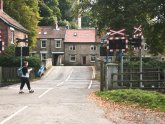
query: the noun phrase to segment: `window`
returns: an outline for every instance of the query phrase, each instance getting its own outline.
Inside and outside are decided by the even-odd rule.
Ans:
[[[61,40],[55,40],[55,48],[61,48]]]
[[[96,47],[97,46],[94,45],[90,46],[90,50],[94,51],[95,49],[96,51]]]
[[[76,46],[74,45],[73,45],[69,47],[69,50],[76,50]]]
[[[70,62],[76,62],[76,55],[70,55]]]
[[[96,56],[95,55],[91,55],[91,62],[95,62],[96,58]]]
[[[14,33],[15,32],[11,31],[11,44],[14,44]]]
[[[41,48],[46,48],[46,40],[41,40]]]
[[[41,61],[46,60],[46,53],[41,53]]]

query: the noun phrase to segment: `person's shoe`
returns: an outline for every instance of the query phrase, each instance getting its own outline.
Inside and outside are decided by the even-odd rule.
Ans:
[[[20,89],[19,94],[25,93],[21,90]]]
[[[31,89],[30,91],[29,89],[29,93],[34,93],[34,90]]]

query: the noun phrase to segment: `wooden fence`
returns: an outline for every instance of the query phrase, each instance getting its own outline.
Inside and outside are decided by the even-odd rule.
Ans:
[[[164,81],[164,74],[163,70],[162,70],[159,68],[144,68],[141,73],[139,69],[140,68],[125,68],[123,74],[121,73],[116,74],[118,75],[118,81],[120,86],[124,86],[131,87],[138,87],[141,81],[143,83],[144,87],[160,87]],[[121,79],[121,75],[123,75],[123,81]],[[142,80],[140,80],[140,75],[142,75]]]
[[[143,88],[157,88],[162,89],[162,88],[164,89],[165,88],[165,84],[164,77],[160,78],[161,73],[164,73],[161,71],[147,71],[143,72],[133,72],[117,73],[113,73],[112,76],[112,83],[116,83],[119,85],[117,86],[123,87],[138,88],[136,87]],[[143,76],[142,80],[140,80],[140,74],[144,75]],[[118,77],[117,79],[119,80],[113,80],[115,75],[116,76]],[[123,75],[123,80],[120,79],[121,75]],[[146,77],[144,76],[147,75]],[[142,83],[142,87],[141,85]]]
[[[104,89],[109,90],[107,89],[125,88],[138,88],[155,89],[165,89],[165,72],[163,69],[157,68],[143,68],[142,72],[140,72],[140,70],[141,69],[133,67],[135,68],[124,67],[123,73],[121,73],[120,68],[116,63],[116,72],[114,72],[114,69],[112,65],[110,66],[102,61],[100,61],[100,67],[101,72],[100,74],[101,79],[100,86],[100,90],[103,91]]]
[[[4,86],[17,83],[20,83],[20,77],[17,76],[17,71],[18,67],[0,67],[0,86]],[[34,79],[35,78],[35,74],[33,69],[30,74],[30,79]]]

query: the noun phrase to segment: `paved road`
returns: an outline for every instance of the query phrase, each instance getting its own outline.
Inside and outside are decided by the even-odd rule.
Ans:
[[[93,102],[88,98],[89,93],[99,88],[99,84],[95,81],[91,79],[94,78],[94,69],[89,66],[56,66],[51,69],[48,74],[40,80],[32,82],[30,83],[35,91],[33,94],[29,94],[26,87],[24,88],[25,94],[18,94],[19,89],[19,85],[15,85],[7,87],[0,88],[0,124],[113,124],[105,118],[103,110],[100,108]]]

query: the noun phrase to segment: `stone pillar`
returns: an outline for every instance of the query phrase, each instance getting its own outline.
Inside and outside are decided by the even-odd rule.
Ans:
[[[106,89],[108,90],[113,88],[117,88],[118,86],[119,85],[115,82],[112,81],[116,81],[119,79],[117,77],[119,76],[115,75],[112,76],[113,73],[116,73],[114,74],[118,73],[118,64],[112,63],[108,63],[106,66],[107,70],[106,79]]]

